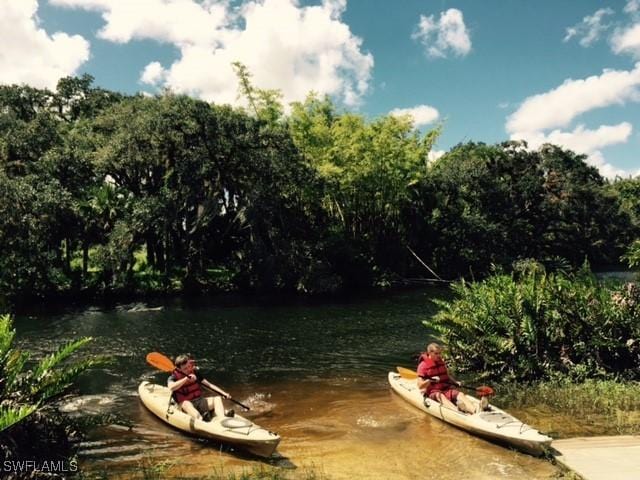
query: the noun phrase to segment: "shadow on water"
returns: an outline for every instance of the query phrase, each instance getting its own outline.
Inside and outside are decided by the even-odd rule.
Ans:
[[[558,471],[549,463],[499,447],[459,431],[421,413],[390,392],[386,380],[387,372],[397,365],[412,365],[412,358],[431,337],[422,324],[435,310],[429,299],[445,295],[440,290],[426,290],[324,303],[267,304],[195,304],[137,305],[105,310],[94,308],[52,315],[20,316],[16,322],[20,344],[42,356],[64,341],[86,335],[96,339],[89,347],[91,354],[105,354],[115,358],[112,366],[83,377],[80,386],[84,395],[64,406],[69,412],[78,411],[116,414],[133,427],[109,425],[95,429],[81,446],[80,457],[83,469],[125,474],[137,470],[143,462],[173,461],[169,475],[208,475],[223,466],[225,470],[248,469],[266,462],[225,446],[187,436],[163,423],[141,405],[137,397],[137,387],[142,380],[165,384],[167,376],[144,363],[147,352],[158,351],[171,357],[183,352],[194,352],[205,375],[252,409],[248,418],[282,436],[277,456],[266,463],[284,469],[318,468],[330,478],[413,479],[418,472],[438,471],[438,478],[496,479],[551,478]]]

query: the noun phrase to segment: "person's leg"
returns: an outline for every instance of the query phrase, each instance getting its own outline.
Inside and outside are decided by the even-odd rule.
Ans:
[[[206,397],[206,403],[207,407],[210,412],[214,412],[215,408],[215,403],[214,398],[217,398],[215,397]]]
[[[210,397],[206,400],[211,401],[211,407],[214,411],[216,416],[221,417],[225,415],[224,405],[221,396],[216,396],[214,397]]]
[[[207,398],[202,396],[193,400],[192,402],[194,406],[201,415],[203,420],[207,422],[211,420],[212,416],[209,406],[209,402]]]
[[[450,408],[454,410],[456,409],[456,405],[449,400],[442,392],[438,391],[435,391],[437,392],[432,393],[429,397],[439,402],[444,406],[448,408]]]
[[[460,392],[457,395],[457,405],[458,409],[464,412],[474,414],[472,413],[476,413],[476,406],[467,396]]]
[[[202,416],[201,415],[192,403],[191,401],[185,400],[180,405],[183,411],[189,415],[193,418],[200,420],[202,420]]]

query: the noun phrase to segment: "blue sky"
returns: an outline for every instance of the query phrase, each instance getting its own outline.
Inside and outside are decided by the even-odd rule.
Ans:
[[[156,93],[166,87],[217,103],[237,103],[237,83],[229,64],[237,59],[249,67],[259,87],[281,89],[286,102],[302,100],[309,90],[330,94],[338,104],[372,118],[390,113],[413,115],[417,128],[428,129],[442,121],[445,129],[435,148],[439,153],[465,141],[497,142],[509,139],[525,139],[533,149],[548,140],[581,153],[607,177],[640,175],[640,0],[304,0],[0,0],[0,84],[20,83],[53,88],[60,76],[90,73],[98,86],[128,93]]]

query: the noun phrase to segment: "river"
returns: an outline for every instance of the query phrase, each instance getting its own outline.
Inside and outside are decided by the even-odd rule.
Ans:
[[[80,468],[87,472],[108,472],[109,477],[127,477],[143,468],[166,468],[161,476],[218,474],[269,465],[304,474],[311,469],[329,479],[411,479],[429,477],[443,479],[547,479],[558,475],[558,469],[547,461],[518,453],[469,435],[424,414],[404,402],[389,390],[386,375],[395,365],[414,366],[412,358],[430,338],[430,331],[421,324],[436,310],[430,300],[447,295],[442,290],[422,290],[320,303],[305,300],[284,305],[266,301],[220,298],[206,302],[174,302],[163,305],[128,304],[109,308],[88,308],[57,313],[24,315],[16,319],[19,344],[40,356],[49,352],[62,342],[85,335],[96,338],[87,351],[114,358],[112,365],[80,379],[81,396],[62,406],[67,412],[112,413],[118,417],[108,425],[94,429],[80,447]],[[156,371],[144,362],[147,352],[158,351],[172,357],[183,352],[194,353],[205,376],[253,408],[247,417],[282,436],[277,458],[267,462],[221,446],[186,436],[157,420],[137,399],[137,386],[143,379],[165,384],[167,375]],[[515,412],[528,422],[535,418],[532,412]]]

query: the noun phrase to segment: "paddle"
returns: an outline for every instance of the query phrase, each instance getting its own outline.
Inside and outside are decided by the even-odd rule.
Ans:
[[[443,382],[457,387],[475,391],[480,397],[487,396],[491,396],[495,393],[492,387],[484,386],[472,386],[458,385],[451,382]],[[412,370],[402,367],[398,366],[396,368],[399,374],[404,378],[411,379],[415,379],[419,377],[416,372]]]
[[[168,358],[162,354],[158,352],[150,352],[146,357],[146,361],[151,365],[160,370],[168,373],[172,373],[176,368],[172,361]],[[228,399],[247,410],[251,410],[249,407],[238,401],[232,398]],[[223,393],[215,389],[202,385],[203,387],[216,393],[224,396]]]

